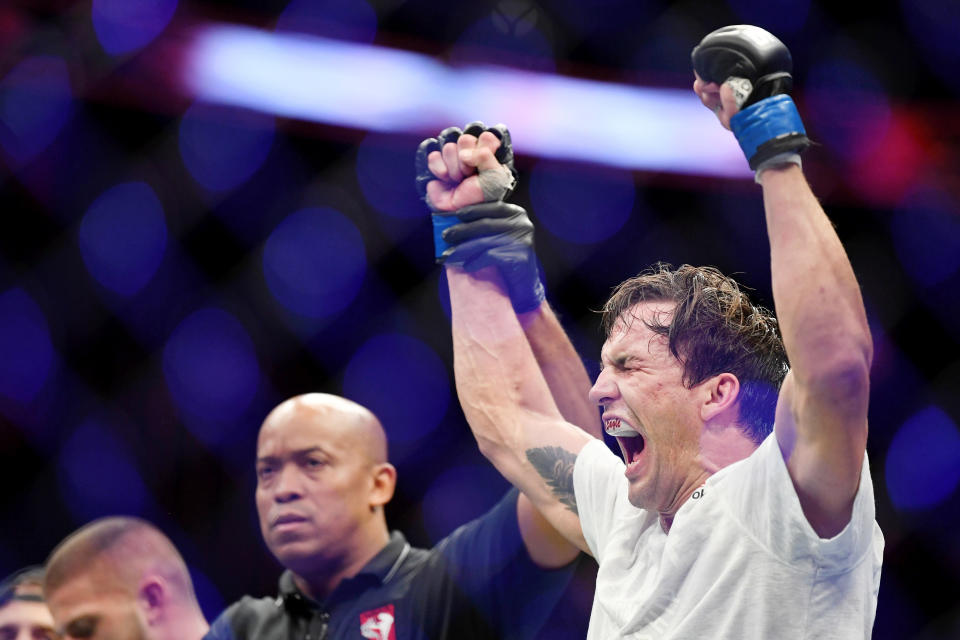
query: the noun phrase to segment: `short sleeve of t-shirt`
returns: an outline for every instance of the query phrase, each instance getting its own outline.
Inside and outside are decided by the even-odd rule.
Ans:
[[[440,542],[433,550],[443,556],[447,571],[451,577],[504,638],[531,637],[550,615],[573,574],[575,563],[556,569],[542,569],[532,561],[523,542],[517,518],[517,500],[520,493],[514,488],[492,509],[484,515],[460,527]]]
[[[806,519],[775,436],[771,434],[749,458],[723,470],[710,479],[720,485],[729,483],[729,489],[721,492],[733,514],[754,537],[776,557],[787,563],[816,564],[820,573],[841,572],[860,561],[871,550],[875,532],[875,510],[873,489],[868,459],[864,457],[859,485],[850,522],[840,533],[830,539],[821,539]]]
[[[594,557],[598,562],[602,561],[608,533],[612,530],[620,503],[627,500],[627,486],[624,470],[625,466],[620,458],[613,454],[602,440],[593,440],[585,445],[578,454],[574,467],[573,479],[577,509],[585,539]]]

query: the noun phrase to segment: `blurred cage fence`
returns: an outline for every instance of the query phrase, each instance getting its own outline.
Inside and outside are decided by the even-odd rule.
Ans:
[[[270,408],[291,395],[315,390],[341,394],[372,408],[385,424],[400,479],[387,519],[417,544],[428,545],[495,503],[507,486],[477,452],[455,397],[445,279],[433,261],[429,217],[413,188],[413,153],[420,139],[450,124],[448,114],[512,114],[521,183],[513,199],[529,209],[537,225],[537,248],[549,297],[593,376],[602,339],[596,313],[614,284],[656,261],[716,265],[752,288],[758,301],[772,307],[761,197],[742,160],[713,160],[720,138],[655,136],[658,128],[697,131],[685,114],[650,123],[641,112],[616,112],[612,135],[599,125],[619,98],[689,89],[689,52],[704,34],[727,23],[756,23],[779,35],[793,51],[797,100],[816,145],[804,158],[806,173],[839,231],[861,283],[875,342],[869,452],[887,548],[874,638],[955,638],[960,624],[960,496],[960,112],[954,72],[960,62],[960,4],[946,0],[875,3],[868,12],[812,0],[706,2],[527,0],[464,4],[417,0],[214,1],[210,0],[13,1],[0,7],[0,475],[0,574],[41,560],[64,535],[94,517],[116,513],[142,514],[169,533],[191,565],[204,611],[211,617],[241,595],[273,593],[279,569],[262,543],[252,502],[256,429]],[[272,91],[256,97],[205,99],[193,81],[204,33],[223,25],[297,44],[403,54],[403,71],[452,81],[477,69],[493,72],[439,91],[436,107],[403,78],[384,86],[376,60],[355,56],[331,79],[298,94],[296,65],[259,69],[251,62],[220,70],[238,82],[262,72]],[[594,568],[585,562],[542,637],[582,637],[589,616]],[[524,83],[485,85],[514,73],[547,86],[557,78],[594,82],[609,93],[574,93],[564,104],[524,93]],[[419,97],[421,107],[389,108]]]

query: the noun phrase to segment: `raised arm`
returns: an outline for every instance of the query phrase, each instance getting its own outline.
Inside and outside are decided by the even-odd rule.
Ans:
[[[546,302],[532,246],[532,224],[522,208],[500,202],[512,158],[507,130],[495,128],[486,133],[470,124],[461,137],[457,130],[445,130],[437,141],[426,141],[418,154],[418,173],[423,192],[434,212],[438,261],[447,261],[453,314],[455,359],[458,386],[464,411],[484,453],[509,480],[525,492],[518,504],[518,520],[532,558],[546,567],[568,561],[576,550],[566,540],[585,548],[577,517],[557,497],[572,505],[572,461],[575,451],[553,462],[547,461],[553,450],[530,452],[540,471],[525,456],[524,449],[511,449],[505,457],[506,444],[519,446],[517,436],[499,428],[507,423],[492,425],[475,411],[479,389],[515,385],[512,378],[538,381],[532,393],[543,394],[545,412],[537,420],[552,421],[588,440],[569,424],[576,424],[594,437],[601,437],[598,412],[588,399],[589,381],[586,371],[553,311]],[[523,470],[537,475],[533,479],[543,495],[534,510],[529,498],[537,499],[532,483],[523,483],[513,472],[518,467],[506,459],[518,454]],[[518,395],[495,392],[491,395],[503,404],[503,412],[519,416]],[[475,349],[492,357],[480,367],[464,366],[465,362],[478,363]],[[548,480],[555,485],[556,493],[545,492]],[[456,208],[456,215],[444,213]]]
[[[589,400],[588,393],[592,386],[583,363],[558,319],[545,300],[541,305],[532,311],[518,315],[519,320],[537,362],[560,412],[566,421],[578,426],[595,438],[603,439],[599,413],[596,405]]]
[[[576,454],[593,437],[563,419],[507,296],[499,273],[490,266],[471,273],[448,265],[447,272],[451,298],[456,385],[461,405],[482,452],[510,482],[519,488],[553,526],[580,549],[587,550],[577,515],[572,476]]]
[[[807,519],[820,537],[830,537],[840,532],[849,522],[863,464],[867,435],[867,415],[872,344],[862,298],[852,267],[834,229],[802,174],[797,153],[809,143],[789,96],[778,95],[754,102],[738,77],[721,85],[698,74],[694,87],[706,106],[714,110],[725,127],[734,129],[762,186],[770,246],[774,302],[791,368],[781,388],[776,417],[776,436]],[[737,43],[735,32],[726,32],[710,43],[720,49],[755,46],[761,41],[760,56],[790,55],[780,42],[753,33],[748,46]]]

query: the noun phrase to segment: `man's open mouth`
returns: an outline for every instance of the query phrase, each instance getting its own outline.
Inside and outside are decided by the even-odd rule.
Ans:
[[[644,438],[638,434],[635,436],[619,436],[616,438],[624,453],[625,461],[628,465],[635,462],[639,459],[641,452],[644,450],[645,444]]]

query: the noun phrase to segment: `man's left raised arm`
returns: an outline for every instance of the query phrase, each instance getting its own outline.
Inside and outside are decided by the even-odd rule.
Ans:
[[[698,74],[694,88],[706,106],[715,111],[723,125],[734,130],[761,184],[771,251],[771,267],[774,302],[791,369],[782,385],[776,415],[776,436],[806,518],[818,535],[824,538],[838,534],[850,520],[865,455],[872,343],[861,292],[851,265],[834,228],[805,179],[796,154],[809,144],[792,100],[782,93],[739,107],[745,96],[738,79],[720,84]],[[749,55],[760,44],[757,68],[787,51],[780,42],[758,28],[739,26],[716,31],[704,40],[703,56],[719,48],[740,47]],[[738,42],[737,30],[751,30]],[[700,69],[716,72],[704,63]]]

